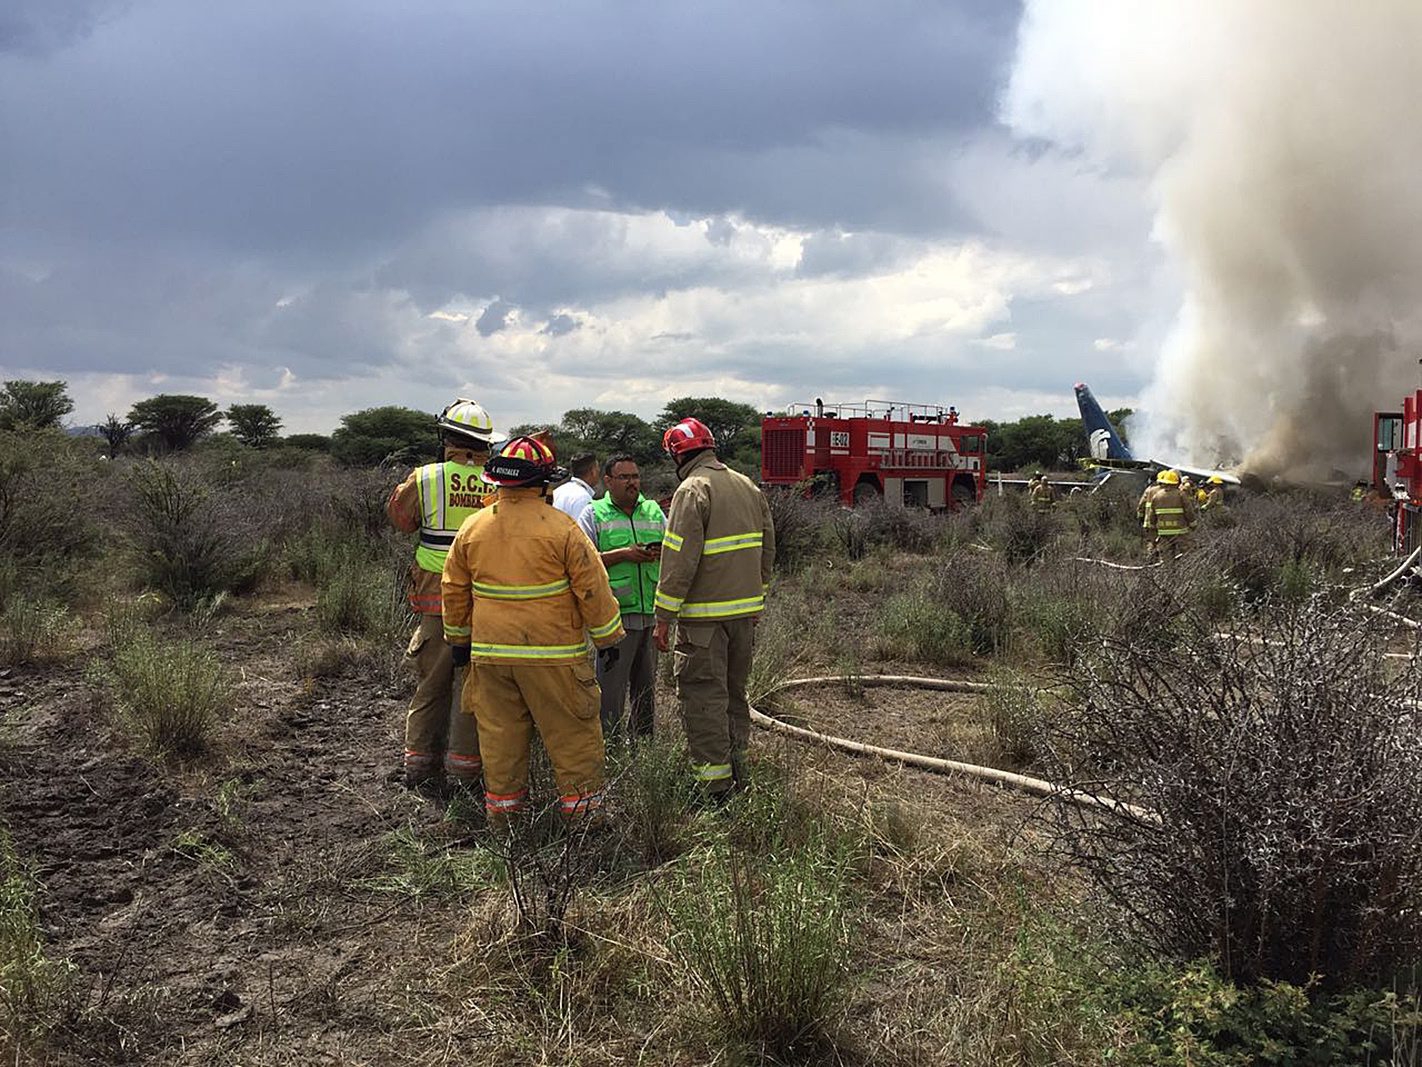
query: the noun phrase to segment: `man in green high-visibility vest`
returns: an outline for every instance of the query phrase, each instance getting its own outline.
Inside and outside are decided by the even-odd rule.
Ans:
[[[618,602],[626,635],[617,647],[620,652],[611,666],[604,667],[601,657],[598,664],[598,680],[602,688],[601,715],[604,737],[609,738],[622,734],[622,720],[630,698],[630,719],[627,732],[634,741],[653,735],[656,649],[652,641],[655,595],[660,573],[659,560],[666,519],[659,504],[641,495],[640,471],[634,458],[624,453],[610,457],[602,467],[607,493],[585,506],[577,521],[598,550],[608,573],[611,589]]]

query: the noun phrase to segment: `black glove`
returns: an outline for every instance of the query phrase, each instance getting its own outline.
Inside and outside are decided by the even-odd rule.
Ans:
[[[620,657],[620,651],[615,645],[599,650],[597,654],[600,665],[603,671],[608,671],[617,663]]]
[[[468,645],[450,645],[452,663],[455,668],[461,668],[469,665],[471,657],[471,647]]]

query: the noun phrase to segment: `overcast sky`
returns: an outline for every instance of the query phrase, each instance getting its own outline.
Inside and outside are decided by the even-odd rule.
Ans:
[[[391,402],[434,411],[458,394],[480,399],[498,423],[553,422],[569,407],[619,408],[652,417],[671,396],[713,393],[766,409],[813,397],[954,403],[971,418],[1072,411],[1071,383],[1085,377],[1108,403],[1128,401],[1145,385],[1179,295],[1150,236],[1151,211],[1140,179],[1015,136],[1000,118],[1021,12],[1007,0],[731,3],[319,0],[6,0],[0,7],[0,375],[67,379],[83,424],[158,392],[197,392],[221,402],[267,402],[293,431],[330,431],[344,412]]]

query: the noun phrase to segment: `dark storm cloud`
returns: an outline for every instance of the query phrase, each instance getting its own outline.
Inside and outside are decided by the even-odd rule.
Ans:
[[[502,301],[497,300],[487,306],[475,322],[475,327],[480,336],[488,337],[498,332],[507,326],[515,311],[513,306]]]
[[[580,327],[581,323],[576,317],[565,313],[554,314],[539,332],[554,337],[565,336]]]
[[[923,141],[988,123],[1017,14],[1014,5],[982,0],[954,5],[904,2],[830,7],[810,1],[708,8],[669,4],[504,5],[351,3],[337,6],[269,0],[220,5],[136,0],[122,15],[41,64],[0,64],[10,172],[0,218],[7,227],[83,239],[183,239],[256,255],[279,252],[297,258],[371,251],[451,207],[514,203],[733,211],[809,224],[943,225],[941,180],[923,172]],[[865,159],[868,146],[896,151]]]
[[[788,280],[853,279],[906,269],[940,243],[988,233],[1025,248],[1052,226],[1065,235],[1052,254],[1103,228],[1085,208],[1060,222],[1030,182],[1040,159],[1027,150],[1004,185],[1000,153],[964,147],[985,140],[1014,42],[1019,5],[995,0],[674,4],[611,2],[570,4],[269,0],[213,5],[181,0],[28,0],[0,3],[0,362],[70,374],[88,369],[163,374],[230,366],[291,369],[299,380],[368,378],[412,365],[426,382],[446,371],[474,384],[492,382],[523,335],[564,353],[548,362],[571,379],[586,372],[602,331],[611,331],[604,372],[654,374],[640,341],[696,357],[709,378],[723,372],[755,381],[920,387],[927,380],[990,379],[999,360],[1015,383],[1031,376],[1018,368],[1053,358],[1050,323],[994,323],[991,332],[1021,332],[1017,353],[982,352],[960,367],[931,336],[895,350],[823,337],[813,307],[776,325],[793,339],[758,343],[756,322],[735,323],[737,293],[761,294]],[[730,293],[715,339],[640,308],[644,335],[616,334],[640,298],[705,288]],[[1089,314],[1073,326],[1073,347],[1125,329]],[[779,227],[805,235],[798,263],[770,250]]]

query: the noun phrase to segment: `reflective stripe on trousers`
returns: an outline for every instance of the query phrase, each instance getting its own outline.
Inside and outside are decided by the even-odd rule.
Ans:
[[[526,805],[528,793],[526,788],[510,794],[498,794],[485,792],[486,811],[491,814],[508,814],[520,810]]]

